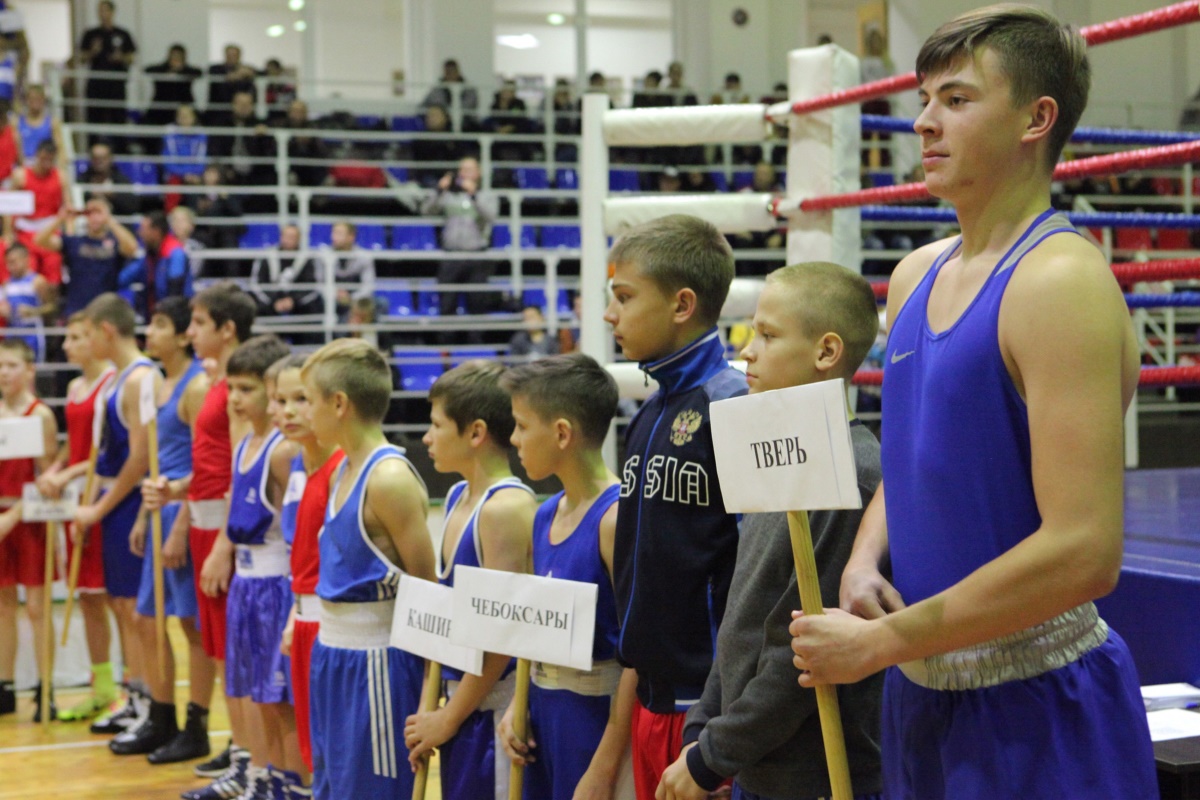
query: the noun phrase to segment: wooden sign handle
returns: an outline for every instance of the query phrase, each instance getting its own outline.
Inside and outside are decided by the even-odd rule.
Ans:
[[[78,584],[84,545],[86,541],[87,531],[79,532],[79,544],[73,548],[69,569],[65,610],[61,644],[66,647],[70,622],[75,600],[75,594]],[[94,441],[90,449],[83,493],[79,500],[80,504],[88,504],[96,479],[96,467],[98,456],[98,446]]]
[[[46,547],[43,590],[44,594],[43,607],[43,643],[41,681],[41,722],[44,727],[48,727],[51,721],[51,692],[54,670],[54,640],[52,610],[52,599],[55,558],[55,542],[58,531],[58,523],[48,521],[45,526]]]
[[[853,800],[848,762],[836,688],[832,685],[822,685],[815,688],[833,800]],[[806,615],[812,616],[824,613],[807,512],[801,511],[787,513],[788,524],[802,609]]]
[[[419,707],[419,712],[431,712],[437,709],[441,693],[441,664],[427,660],[427,672],[422,691]],[[429,754],[418,763],[411,800],[425,800],[430,756]]]
[[[525,741],[528,734],[527,727],[530,672],[531,665],[529,659],[518,659],[517,664],[515,689],[513,703],[512,729],[515,736],[521,741]],[[515,762],[511,764],[508,796],[509,800],[521,800],[523,789],[523,776],[524,766]]]
[[[163,563],[162,558],[163,539],[161,510],[154,510],[151,514],[151,530],[152,546],[156,644],[158,654],[159,678],[164,681],[166,677],[166,638]],[[156,484],[159,478],[159,463],[157,422],[156,418],[151,418],[147,423],[150,479]]]

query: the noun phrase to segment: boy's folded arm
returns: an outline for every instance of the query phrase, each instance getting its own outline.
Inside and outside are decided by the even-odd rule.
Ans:
[[[436,570],[432,546],[426,523],[427,499],[423,489],[411,470],[398,459],[389,459],[380,463],[371,473],[368,483],[366,500],[372,514],[384,527],[396,550],[402,569],[412,576],[431,581],[436,581]]]

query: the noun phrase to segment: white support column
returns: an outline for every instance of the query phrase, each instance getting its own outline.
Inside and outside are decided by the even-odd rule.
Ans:
[[[584,94],[582,106],[582,138],[579,167],[581,242],[581,269],[580,350],[602,364],[612,362],[612,340],[603,317],[607,301],[607,248],[603,204],[608,191],[608,149],[603,132],[603,119],[608,110],[608,96],[604,94]],[[611,427],[603,449],[605,463],[617,474],[615,436]]]
[[[859,105],[854,104],[803,115],[793,115],[790,120],[787,183],[787,197],[800,199],[853,191],[859,188],[861,137]],[[861,270],[860,214],[857,208],[836,211],[798,214],[790,217],[787,250],[788,263],[817,260],[831,261],[856,270]],[[794,102],[857,85],[860,81],[858,58],[834,45],[793,50],[789,55],[789,99]]]

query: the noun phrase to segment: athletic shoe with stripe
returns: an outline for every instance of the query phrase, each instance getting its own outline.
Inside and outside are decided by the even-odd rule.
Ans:
[[[227,770],[213,781],[209,786],[199,789],[186,791],[181,794],[182,800],[236,800],[241,797],[248,784],[247,775],[249,764],[249,751],[240,750],[231,754],[231,763]]]
[[[229,768],[231,761],[231,753],[235,747],[231,739],[225,749],[211,759],[195,766],[193,771],[197,776],[202,777],[215,778],[221,775]]]

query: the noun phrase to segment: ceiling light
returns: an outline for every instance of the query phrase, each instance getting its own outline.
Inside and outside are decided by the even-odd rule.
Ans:
[[[293,27],[296,32],[302,32],[306,30],[307,26],[306,20],[297,20],[293,23]]]
[[[284,35],[285,29],[283,25],[279,24],[275,24],[268,27],[266,31],[267,36],[273,38],[277,38]]]
[[[565,15],[556,12],[548,14],[547,21],[550,25],[557,26],[563,25],[565,22]]]
[[[295,11],[299,11],[303,9],[305,5],[305,0],[288,0],[288,6],[290,10]]]
[[[531,34],[525,33],[517,35],[497,35],[496,40],[499,45],[508,47],[519,50],[532,49],[539,46],[539,42],[537,38]]]

